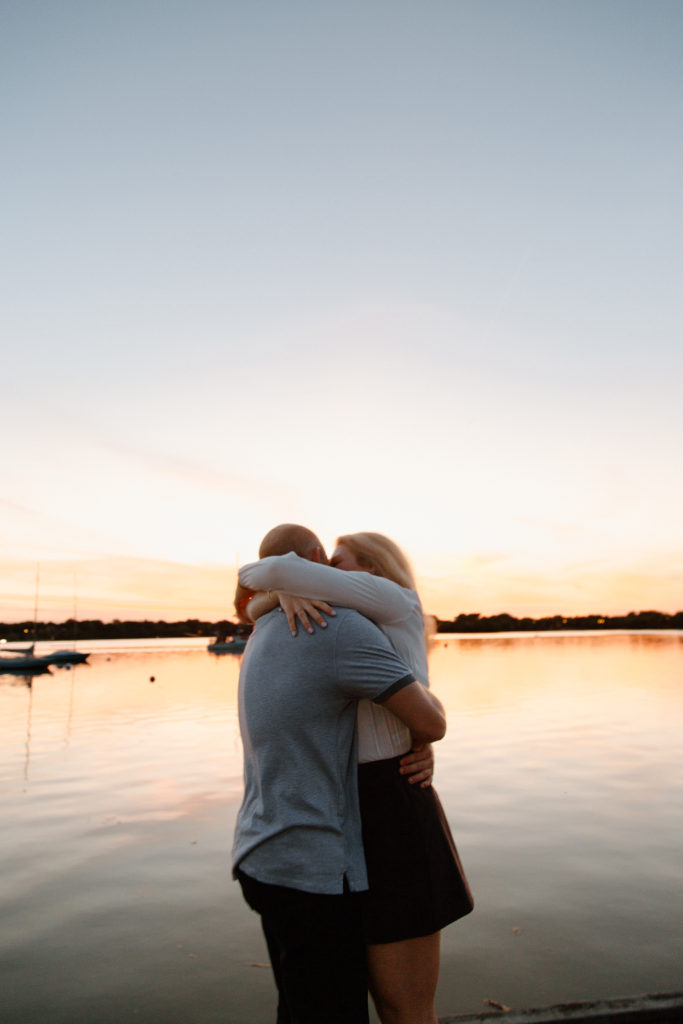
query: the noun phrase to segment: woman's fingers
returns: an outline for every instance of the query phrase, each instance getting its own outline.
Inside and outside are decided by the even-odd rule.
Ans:
[[[292,636],[297,636],[296,614],[293,608],[290,606],[285,607],[281,605],[281,606],[285,612],[290,630]]]
[[[305,608],[309,616],[322,628],[327,627],[327,622],[322,613],[323,612],[329,615],[334,615],[335,613],[329,604],[320,600],[311,600],[305,602]]]
[[[314,631],[309,618],[305,607],[300,606],[296,613],[299,620],[301,624],[306,630],[309,634],[314,632]]]
[[[284,592],[277,592],[278,600],[281,608],[285,613],[289,627],[292,636],[297,636],[297,625],[296,618],[297,614],[298,602],[296,598]]]
[[[327,622],[323,613],[333,616],[335,612],[327,602],[320,600],[313,600],[285,593],[279,591],[278,596],[281,607],[286,615],[290,630],[293,636],[297,636],[297,620],[309,634],[314,632],[313,621],[321,628],[326,628]]]

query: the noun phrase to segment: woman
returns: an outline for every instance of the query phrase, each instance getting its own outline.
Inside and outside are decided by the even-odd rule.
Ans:
[[[358,708],[359,784],[364,844],[370,888],[366,916],[366,938],[371,992],[382,1024],[436,1024],[434,1000],[438,978],[441,928],[471,911],[473,902],[440,802],[431,786],[431,752],[416,748],[411,755],[412,740],[409,730],[387,710],[371,702],[361,701]],[[330,565],[309,561],[292,554],[268,557],[240,569],[240,586],[261,592],[249,603],[248,612],[252,620],[280,605],[287,615],[292,632],[296,635],[296,616],[310,633],[311,618],[324,628],[323,612],[335,614],[327,602],[353,608],[375,621],[418,680],[428,687],[427,657],[422,609],[408,560],[396,543],[378,533],[358,533],[339,537]]]

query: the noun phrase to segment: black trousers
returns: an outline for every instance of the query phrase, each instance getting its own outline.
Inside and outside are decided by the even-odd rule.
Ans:
[[[368,977],[361,914],[364,894],[345,892],[339,895],[316,894],[260,882],[238,870],[236,874],[247,904],[260,915],[279,995],[277,1024],[368,1024]]]

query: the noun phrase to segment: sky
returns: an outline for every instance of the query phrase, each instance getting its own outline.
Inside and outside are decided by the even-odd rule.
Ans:
[[[0,622],[33,618],[36,588],[40,618],[221,618],[231,614],[236,565],[256,558],[260,536],[278,522],[304,522],[332,549],[337,534],[368,529],[391,535],[412,558],[426,610],[448,619],[464,611],[524,615],[676,611],[683,607],[682,356],[683,5],[677,0],[302,0],[241,3],[207,0],[5,0],[0,5],[0,115],[3,139],[0,310],[2,470],[0,476]]]

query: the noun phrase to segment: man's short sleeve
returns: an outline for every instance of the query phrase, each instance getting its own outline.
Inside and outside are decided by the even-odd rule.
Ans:
[[[346,611],[337,633],[335,657],[338,683],[344,692],[358,699],[365,698],[381,703],[404,687],[415,681],[414,675],[396,653],[386,637],[375,625],[356,612]]]

